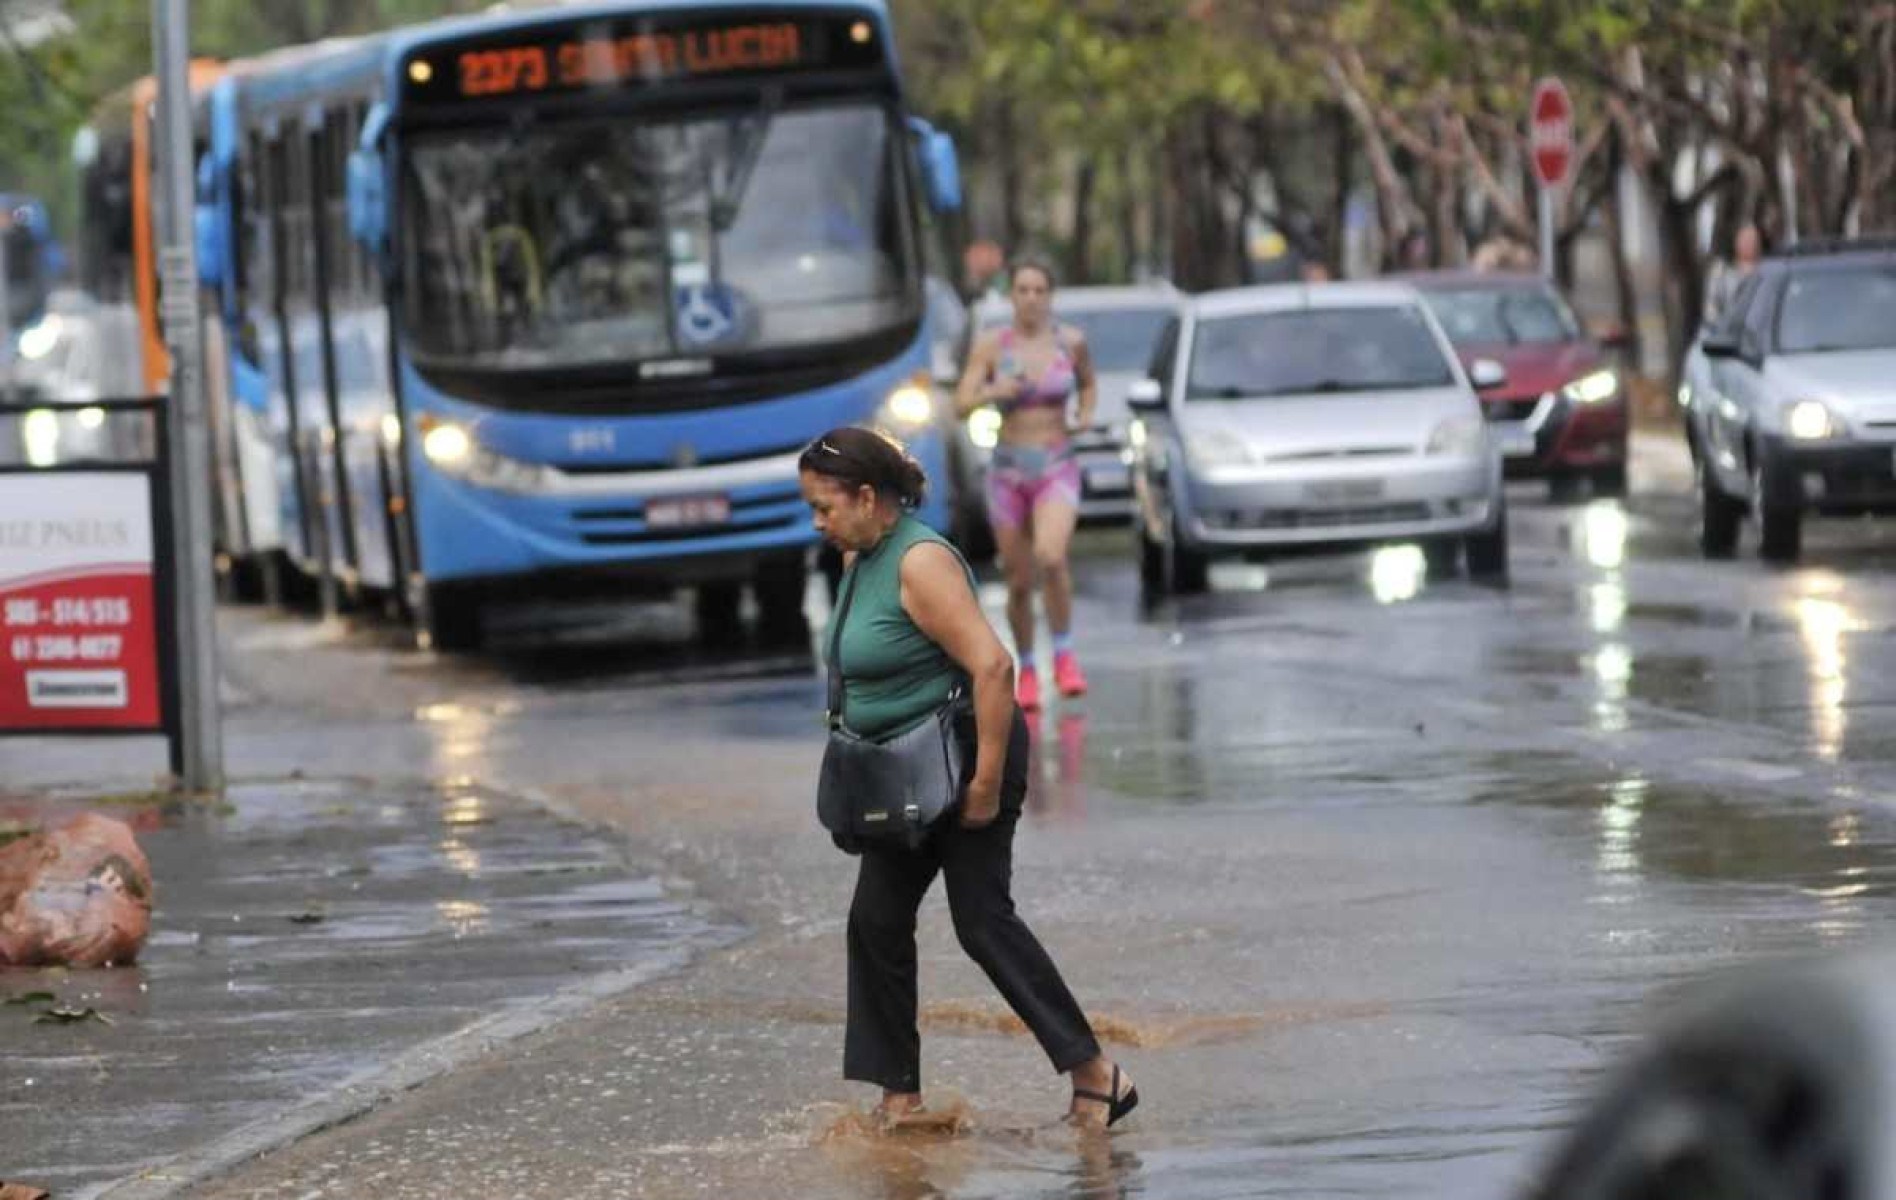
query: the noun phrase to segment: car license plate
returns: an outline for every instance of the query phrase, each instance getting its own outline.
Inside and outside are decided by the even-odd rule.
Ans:
[[[1117,465],[1089,466],[1085,471],[1085,479],[1088,490],[1096,492],[1123,492],[1130,487],[1130,472],[1126,467]]]
[[[1503,454],[1508,457],[1531,457],[1536,451],[1536,440],[1533,432],[1526,428],[1524,423],[1511,422],[1494,426]]]
[[[1384,481],[1377,479],[1359,479],[1313,483],[1306,486],[1306,494],[1309,499],[1320,502],[1346,502],[1377,499],[1383,496],[1385,489]]]
[[[648,502],[644,511],[646,526],[652,529],[682,529],[722,525],[730,520],[730,501],[725,495],[661,498]]]

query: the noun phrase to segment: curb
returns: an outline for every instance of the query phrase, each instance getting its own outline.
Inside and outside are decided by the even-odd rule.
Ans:
[[[489,1017],[406,1051],[384,1066],[369,1069],[340,1082],[316,1098],[258,1120],[128,1176],[70,1193],[73,1200],[173,1200],[274,1152],[367,1115],[397,1099],[505,1047],[577,1018],[595,1007],[686,968],[705,955],[724,950],[754,935],[752,930],[728,922],[700,944],[670,951],[647,963],[598,975],[541,997],[521,998]],[[542,809],[557,819],[592,833],[624,840],[609,823],[587,819],[549,793],[537,788],[516,788],[500,782],[489,789]]]
[[[744,935],[736,932],[702,947],[669,953],[655,962],[598,977],[564,989],[547,998],[519,1002],[502,1012],[403,1054],[388,1065],[346,1080],[321,1098],[242,1127],[211,1142],[121,1180],[74,1193],[74,1200],[170,1200],[267,1154],[363,1116],[397,1098],[501,1048],[578,1016],[597,1005],[681,969],[707,950],[721,949]]]

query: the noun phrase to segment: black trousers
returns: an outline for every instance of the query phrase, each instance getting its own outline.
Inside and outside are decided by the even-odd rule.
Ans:
[[[920,1041],[918,1027],[916,919],[919,906],[937,874],[944,876],[955,931],[960,943],[1034,1035],[1058,1072],[1067,1072],[1097,1057],[1101,1051],[1089,1024],[1049,956],[1018,915],[1011,896],[1012,843],[1027,788],[1029,742],[1025,718],[1016,711],[1004,773],[1000,817],[982,830],[963,829],[952,814],[919,850],[875,848],[863,852],[848,924],[848,999],[844,1077],[899,1092],[920,1091]]]

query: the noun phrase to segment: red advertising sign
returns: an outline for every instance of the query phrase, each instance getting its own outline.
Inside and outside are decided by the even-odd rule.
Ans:
[[[157,731],[162,728],[153,568],[153,532],[150,479],[143,473],[60,473],[0,474],[0,730],[124,729]]]
[[[1559,78],[1548,77],[1539,81],[1535,87],[1530,108],[1530,149],[1535,175],[1543,188],[1556,188],[1565,184],[1571,170],[1574,156],[1573,111],[1570,96]]]

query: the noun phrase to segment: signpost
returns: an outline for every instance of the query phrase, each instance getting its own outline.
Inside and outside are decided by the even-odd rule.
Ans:
[[[1536,83],[1530,105],[1530,157],[1539,188],[1538,222],[1542,274],[1551,280],[1554,276],[1555,240],[1555,193],[1568,183],[1574,160],[1573,111],[1570,96],[1559,78],[1547,77]]]
[[[187,791],[221,790],[223,761],[216,658],[214,592],[211,550],[210,456],[195,256],[193,131],[189,90],[188,0],[152,0],[153,42],[158,94],[156,129],[161,312],[172,368],[167,429],[175,535],[170,548],[175,563],[177,655],[181,742],[180,778]]]

